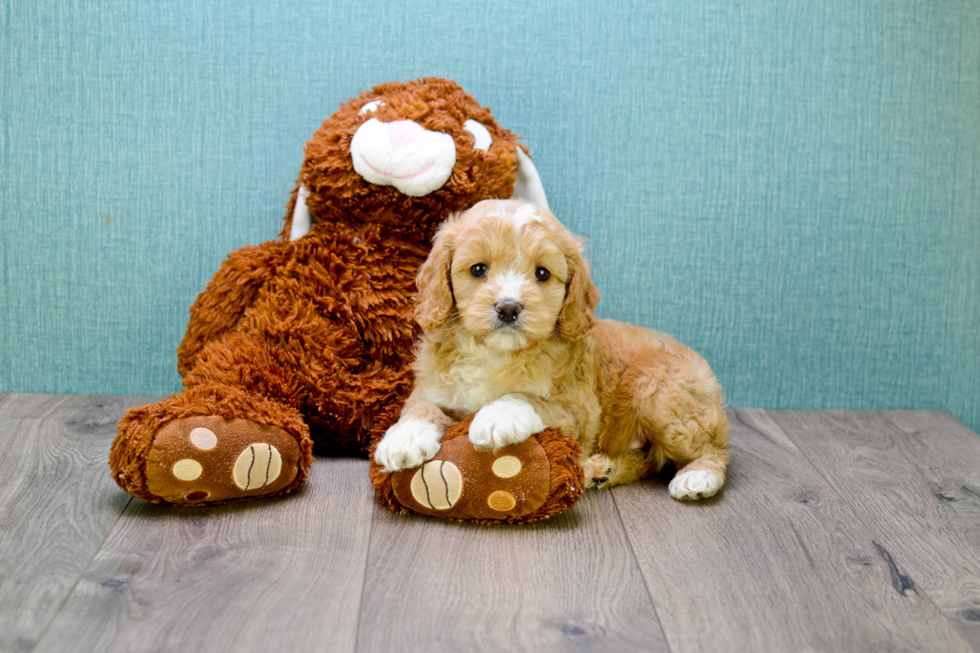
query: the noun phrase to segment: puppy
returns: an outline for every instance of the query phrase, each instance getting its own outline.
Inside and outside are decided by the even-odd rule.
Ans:
[[[582,254],[582,244],[547,211],[520,200],[488,200],[448,219],[440,228],[429,256],[419,271],[416,318],[423,329],[414,367],[416,386],[402,410],[399,421],[388,430],[375,451],[375,460],[390,472],[415,467],[437,454],[445,427],[475,412],[468,436],[478,449],[495,449],[522,441],[547,426],[559,427],[581,445],[588,485],[613,485],[633,482],[673,461],[678,471],[667,489],[675,499],[698,499],[714,495],[723,485],[729,456],[726,445],[729,430],[721,389],[706,360],[671,337],[631,325],[593,318],[599,297]]]

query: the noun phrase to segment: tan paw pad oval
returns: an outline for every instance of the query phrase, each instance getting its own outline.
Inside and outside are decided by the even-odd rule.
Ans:
[[[514,508],[516,504],[516,498],[511,493],[499,490],[490,494],[487,500],[488,506],[495,511],[504,512],[508,511]]]
[[[202,427],[197,427],[190,432],[189,437],[192,444],[199,450],[208,451],[214,448],[217,443],[217,436],[212,430]]]
[[[282,457],[277,448],[268,443],[257,443],[249,446],[242,451],[235,463],[233,470],[233,479],[236,486],[242,490],[253,490],[262,488],[273,482],[279,477],[282,467]]]
[[[462,477],[456,465],[446,461],[431,461],[422,466],[414,475],[411,482],[411,491],[415,500],[424,507],[437,510],[449,510],[458,500],[462,493]]]
[[[182,459],[173,464],[172,470],[173,476],[182,481],[192,481],[198,479],[201,475],[203,471],[203,467],[198,461],[191,459]]]
[[[494,475],[500,478],[511,478],[517,475],[522,470],[522,463],[517,457],[508,455],[497,458],[492,465],[492,471]]]

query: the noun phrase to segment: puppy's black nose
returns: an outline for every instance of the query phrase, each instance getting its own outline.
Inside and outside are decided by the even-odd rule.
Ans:
[[[519,314],[524,306],[516,301],[508,299],[499,301],[495,304],[495,309],[498,315],[498,319],[505,323],[510,324],[517,320]]]

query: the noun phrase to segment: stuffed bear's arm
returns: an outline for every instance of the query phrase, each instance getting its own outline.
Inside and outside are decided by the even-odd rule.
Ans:
[[[178,370],[183,376],[191,371],[201,350],[209,343],[234,327],[245,311],[254,301],[264,283],[273,277],[283,255],[283,243],[271,241],[258,246],[246,246],[230,254],[190,309],[191,315],[185,335],[178,349]]]

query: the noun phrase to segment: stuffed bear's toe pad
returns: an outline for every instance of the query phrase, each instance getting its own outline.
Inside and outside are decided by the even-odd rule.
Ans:
[[[417,503],[426,509],[433,510],[447,510],[451,508],[458,502],[463,490],[463,479],[458,467],[451,462],[440,460],[429,462],[418,468],[412,476],[410,487],[411,495]]]
[[[444,442],[436,457],[419,468],[395,473],[392,477],[394,492],[401,503],[419,513],[459,519],[499,519],[524,516],[542,507],[548,498],[550,487],[549,461],[543,448],[534,438],[503,448],[497,452],[476,450],[467,438],[455,438]]]
[[[200,416],[171,421],[157,434],[146,460],[147,490],[167,502],[178,505],[197,505],[267,495],[286,488],[299,473],[300,447],[295,438],[282,429],[245,420],[228,420],[215,416]]]

